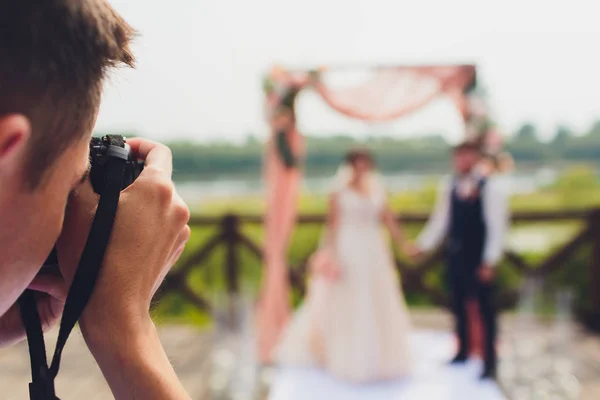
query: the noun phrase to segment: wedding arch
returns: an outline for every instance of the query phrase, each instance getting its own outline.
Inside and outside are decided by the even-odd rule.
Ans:
[[[271,352],[290,314],[288,271],[286,258],[289,244],[295,225],[302,174],[300,168],[285,159],[286,153],[279,147],[280,131],[278,120],[282,115],[288,119],[285,135],[288,156],[294,159],[302,159],[305,155],[304,139],[296,128],[295,100],[302,90],[311,90],[317,93],[331,108],[344,115],[362,121],[388,121],[401,118],[423,108],[443,95],[451,99],[465,122],[465,137],[478,140],[491,151],[497,150],[501,141],[490,120],[485,102],[476,89],[476,65],[460,65],[386,66],[368,68],[369,78],[359,84],[342,87],[335,87],[327,83],[327,75],[337,70],[332,68],[322,68],[311,70],[290,70],[279,66],[273,67],[264,80],[266,118],[270,124],[271,135],[267,145],[265,160],[265,176],[267,188],[267,200],[264,227],[265,234],[264,253],[265,272],[262,284],[259,307],[259,354],[262,361],[270,361]]]

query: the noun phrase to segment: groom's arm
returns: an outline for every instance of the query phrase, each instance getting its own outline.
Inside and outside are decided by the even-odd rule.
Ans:
[[[484,247],[483,261],[482,268],[479,269],[479,279],[484,283],[489,283],[493,281],[495,277],[495,268],[501,260],[504,251],[504,247],[509,225],[509,209],[507,196],[496,180],[490,178],[484,188],[483,197],[483,211],[486,227],[486,241]]]
[[[425,251],[430,251],[436,248],[441,242],[447,232],[450,214],[450,192],[451,180],[446,178],[440,185],[438,192],[438,196],[435,208],[424,229],[417,240],[417,244],[420,250]]]

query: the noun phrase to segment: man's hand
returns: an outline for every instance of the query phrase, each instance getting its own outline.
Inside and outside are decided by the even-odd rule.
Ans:
[[[122,192],[111,238],[94,292],[80,322],[85,337],[92,340],[110,337],[117,332],[134,332],[148,324],[151,299],[169,270],[180,256],[190,235],[188,208],[175,191],[171,178],[172,166],[171,151],[165,146],[148,140],[132,139],[127,141],[139,158],[145,160],[145,168],[136,181]],[[63,230],[57,245],[59,261],[67,283],[71,283],[88,234],[97,204],[97,198],[88,181],[78,188],[70,200]]]
[[[424,253],[417,245],[412,242],[406,242],[406,243],[401,246],[401,247],[403,251],[409,259],[409,260],[413,262],[421,257]]]
[[[486,263],[484,263],[479,269],[479,276],[480,282],[485,283],[490,283],[494,280],[495,276],[495,269],[490,265]]]
[[[177,377],[163,349],[149,314],[151,299],[169,270],[179,258],[190,235],[188,208],[175,191],[171,180],[172,162],[170,150],[166,146],[147,140],[133,139],[127,141],[138,158],[145,160],[145,168],[135,182],[122,192],[111,238],[94,292],[79,322],[85,340],[99,365],[117,400],[189,399]],[[79,187],[70,200],[62,233],[57,244],[58,258],[65,280],[69,285],[72,280],[88,234],[97,204],[97,197],[87,181]]]
[[[42,273],[35,277],[27,288],[37,291],[37,308],[44,332],[48,331],[58,323],[61,317],[65,302],[67,293],[67,288],[63,278],[59,273]],[[21,318],[19,305],[15,303],[0,319],[0,347],[7,346],[19,342],[25,338],[25,330]]]

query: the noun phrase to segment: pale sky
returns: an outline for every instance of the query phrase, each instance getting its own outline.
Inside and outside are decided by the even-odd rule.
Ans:
[[[506,131],[512,131],[524,121],[531,121],[539,125],[544,135],[551,135],[556,124],[564,123],[583,130],[600,117],[600,7],[599,1],[509,0],[497,1],[475,0],[192,0],[112,0],[113,4],[140,33],[134,47],[140,62],[136,71],[120,70],[113,75],[107,87],[97,129],[135,131],[145,136],[163,140],[182,138],[200,140],[223,139],[238,140],[248,133],[265,134],[262,110],[261,76],[274,63],[295,66],[443,63],[474,63],[478,64],[479,80],[488,90],[495,118]],[[457,138],[461,131],[460,119],[449,101],[442,99],[422,112],[393,124],[368,125],[339,116],[314,95],[308,92],[299,99],[300,128],[306,132],[345,132],[359,134],[381,131],[402,135],[444,132],[450,140]]]

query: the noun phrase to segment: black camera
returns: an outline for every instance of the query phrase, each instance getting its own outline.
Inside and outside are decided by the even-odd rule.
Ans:
[[[125,163],[123,182],[121,189],[122,190],[132,184],[142,171],[144,166],[143,162],[138,161],[132,152],[124,137],[117,135],[107,135],[100,137],[93,137],[90,142],[89,147],[90,167],[90,178],[93,189],[97,194],[102,195],[104,190],[106,179],[106,167],[110,157],[116,157],[126,160]],[[58,265],[56,251],[54,248],[44,264],[44,267],[54,266]]]
[[[95,137],[90,140],[90,162],[91,164],[90,177],[93,188],[96,193],[100,195],[103,193],[104,185],[106,177],[106,165],[110,156],[115,156],[126,159],[122,190],[132,184],[142,171],[144,164],[136,159],[132,153],[130,147],[122,136],[114,135],[107,135],[99,138]]]

